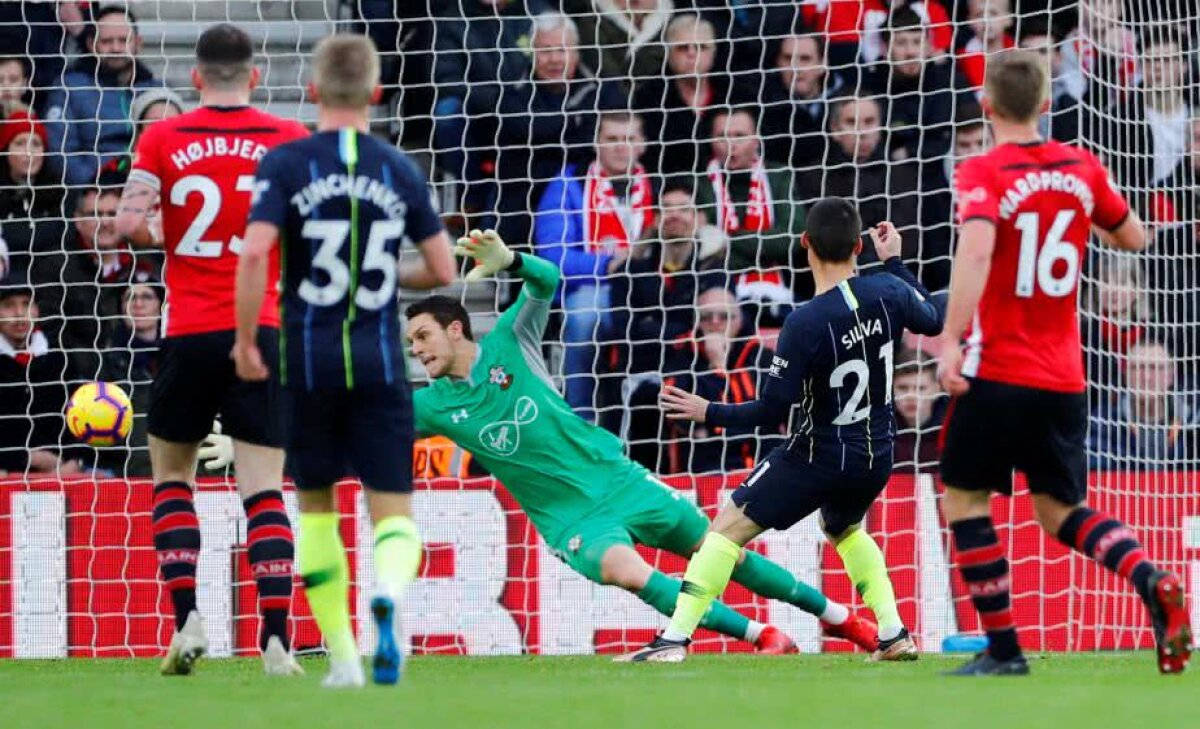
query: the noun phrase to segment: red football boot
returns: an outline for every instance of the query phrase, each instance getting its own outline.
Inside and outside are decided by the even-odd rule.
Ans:
[[[824,634],[830,637],[845,639],[853,643],[868,653],[872,653],[878,649],[878,628],[874,622],[857,614],[852,614],[843,624],[833,625],[822,621],[821,624]]]
[[[767,626],[760,634],[754,644],[755,648],[755,653],[765,655],[781,655],[796,654],[800,652],[798,647],[784,632],[773,626]]]
[[[1147,602],[1154,630],[1157,647],[1158,668],[1162,674],[1181,673],[1187,667],[1192,650],[1192,633],[1182,585],[1177,577],[1172,573],[1161,571],[1154,574],[1150,580],[1150,598]]]

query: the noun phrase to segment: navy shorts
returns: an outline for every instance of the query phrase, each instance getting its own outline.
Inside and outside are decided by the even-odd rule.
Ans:
[[[940,472],[943,484],[962,490],[991,491],[1011,495],[1014,470],[1024,472],[1030,493],[1048,495],[1069,506],[1086,501],[1087,483],[1086,436],[1088,424],[1086,395],[1082,393],[1063,393],[976,379],[966,394],[952,399],[943,426]]]
[[[407,493],[412,492],[412,458],[414,434],[412,395],[405,383],[394,385],[359,386],[351,390],[337,389],[308,391],[290,388],[282,390],[288,428],[287,448],[288,470],[300,490],[326,489],[344,477],[355,476],[369,489],[380,492]]]
[[[174,443],[199,443],[211,432],[214,419],[220,413],[223,433],[237,440],[250,444],[277,448],[283,445],[282,423],[279,414],[279,387],[274,377],[262,382],[245,382],[238,378],[230,355],[235,339],[233,330],[167,337],[161,342],[148,417],[148,432],[158,438]],[[270,363],[278,360],[278,330],[261,326],[257,339],[264,361]]]
[[[820,510],[823,528],[828,534],[836,536],[862,521],[871,505],[886,486],[891,473],[891,458],[879,459],[868,469],[853,471],[829,469],[781,446],[774,449],[761,461],[732,495],[732,502],[743,508],[746,516],[761,527],[779,530],[786,530],[816,511]]]

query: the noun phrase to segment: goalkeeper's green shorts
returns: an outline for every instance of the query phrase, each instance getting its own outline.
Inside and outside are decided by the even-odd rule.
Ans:
[[[595,582],[601,583],[601,561],[607,551],[617,545],[631,546],[640,544],[688,557],[701,542],[710,524],[703,512],[680,492],[658,481],[650,473],[639,468],[626,487],[615,493],[597,510],[568,529],[551,547],[556,556],[574,570]]]

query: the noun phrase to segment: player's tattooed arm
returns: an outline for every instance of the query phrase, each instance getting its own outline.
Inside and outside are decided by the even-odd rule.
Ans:
[[[155,205],[159,193],[154,188],[142,182],[131,181],[126,184],[119,204],[115,224],[118,232],[134,245],[140,247],[161,247],[162,238],[160,225],[156,218]]]

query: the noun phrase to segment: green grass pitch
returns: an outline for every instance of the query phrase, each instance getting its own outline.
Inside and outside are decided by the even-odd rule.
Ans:
[[[770,727],[968,729],[1052,727],[1056,729],[1171,726],[1198,727],[1196,675],[1158,676],[1149,653],[1031,656],[1034,674],[1025,678],[953,679],[937,675],[964,658],[927,656],[911,664],[868,665],[859,656],[694,656],[682,665],[619,666],[602,657],[420,658],[409,660],[401,687],[332,692],[320,689],[324,660],[304,660],[309,675],[302,679],[269,679],[261,675],[258,660],[207,660],[191,678],[159,677],[156,662],[137,660],[2,661],[0,667],[0,727],[7,729],[141,729],[274,729],[406,727],[567,728],[724,729]]]

